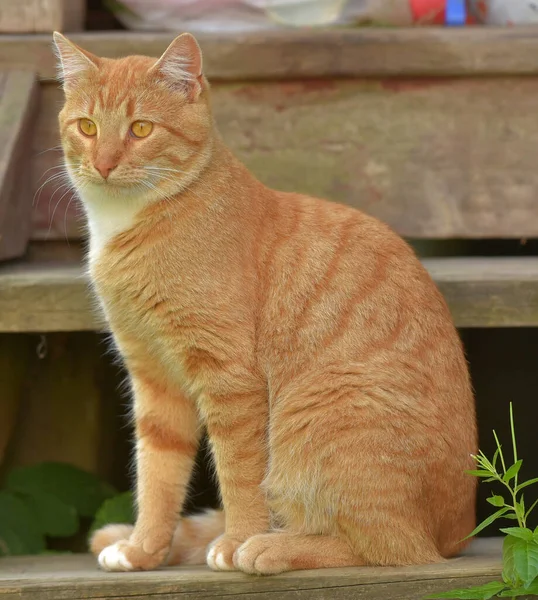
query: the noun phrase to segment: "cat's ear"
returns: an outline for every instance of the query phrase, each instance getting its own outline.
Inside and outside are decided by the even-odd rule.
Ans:
[[[189,101],[196,101],[202,90],[202,55],[201,50],[194,36],[188,33],[184,33],[176,38],[169,46],[151,70],[158,73],[163,77],[171,84],[183,90],[187,95]]]
[[[66,90],[71,88],[91,71],[97,71],[99,64],[99,58],[76,45],[58,32],[54,32],[53,37],[55,50],[58,58],[58,74],[60,79],[63,83]]]

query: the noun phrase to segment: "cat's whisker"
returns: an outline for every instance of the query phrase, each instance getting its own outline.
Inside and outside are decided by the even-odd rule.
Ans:
[[[159,181],[163,181],[176,184],[178,183],[178,180],[173,178],[169,175],[166,174],[164,175],[159,174],[158,177],[159,177]],[[202,197],[198,192],[191,188],[189,188],[189,192],[198,197],[202,199]]]
[[[35,156],[39,156],[48,152],[55,151],[59,152],[62,151],[62,147],[63,146],[59,145],[44,150],[37,153],[36,154]]]
[[[61,169],[65,171],[66,167],[66,165],[64,164],[58,164],[60,165],[55,165],[45,170],[41,176],[39,180],[40,181],[49,171],[57,169]]]
[[[54,221],[54,217],[57,209],[64,197],[70,192],[74,192],[75,188],[71,185],[62,195],[56,204],[51,217],[50,220],[49,227],[46,238],[48,240],[49,237],[51,232]]]
[[[72,201],[75,196],[75,194],[73,194],[69,200],[65,209],[64,216],[64,233],[67,244],[70,246],[70,243],[69,238],[67,232],[67,217],[68,211]]]
[[[37,208],[41,195],[42,191],[46,185],[56,181],[64,177],[68,179],[67,173],[56,173],[52,175],[38,188],[34,194],[32,201],[32,206]],[[36,200],[36,195],[37,197],[37,203]]]
[[[72,185],[70,181],[66,181],[62,183],[61,183],[54,191],[49,198],[48,210],[49,218],[50,218],[51,209],[52,203],[57,193],[67,187],[69,189]]]
[[[143,167],[145,170],[164,171],[173,172],[183,174],[189,174],[188,171],[181,170],[179,169],[167,168],[155,166],[145,166]]]

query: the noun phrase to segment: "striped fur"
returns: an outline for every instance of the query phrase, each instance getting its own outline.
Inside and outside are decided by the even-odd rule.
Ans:
[[[131,378],[136,432],[138,519],[134,529],[113,525],[96,533],[90,545],[105,570],[151,569],[161,565],[207,561],[212,568],[266,574],[295,569],[351,565],[396,565],[438,562],[461,551],[460,540],[474,528],[475,480],[464,473],[477,446],[474,403],[462,347],[444,300],[408,245],[384,224],[356,210],[311,197],[275,191],[262,185],[227,149],[213,125],[208,85],[200,71],[202,62],[194,37],[179,37],[160,60],[134,56],[116,60],[95,58],[75,60],[77,86],[66,86],[66,101],[60,115],[60,128],[69,170],[87,213],[90,232],[89,268],[93,285]],[[179,521],[202,425],[208,428],[225,511]],[[140,119],[154,123],[149,137],[135,140],[128,134],[131,122]],[[76,121],[83,116],[96,122],[99,135],[90,139],[79,132]],[[74,45],[57,35],[58,51],[69,72]],[[93,166],[98,159],[115,165],[106,182]],[[82,75],[80,65],[91,65]]]

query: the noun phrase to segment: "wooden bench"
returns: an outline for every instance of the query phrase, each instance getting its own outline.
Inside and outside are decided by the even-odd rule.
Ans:
[[[418,567],[378,568],[350,568],[292,572],[278,576],[258,578],[236,573],[215,573],[205,567],[173,568],[147,573],[104,573],[97,570],[94,558],[86,556],[58,556],[0,559],[0,600],[60,600],[106,599],[201,600],[218,599],[235,600],[349,600],[363,598],[370,600],[421,600],[425,595],[449,590],[455,587],[466,587],[483,584],[500,578],[501,566],[500,560],[501,546],[499,539],[485,538],[474,542],[472,547],[464,556],[451,560],[444,564]]]

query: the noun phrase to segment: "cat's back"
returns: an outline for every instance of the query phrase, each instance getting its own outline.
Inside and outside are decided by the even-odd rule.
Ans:
[[[389,384],[403,373],[417,382],[427,380],[432,393],[443,391],[446,399],[457,397],[467,404],[471,404],[471,390],[462,347],[446,303],[429,274],[408,244],[389,227],[377,219],[353,208],[306,196],[291,194],[277,194],[268,216],[260,259],[263,285],[262,329],[268,352],[274,363],[284,364],[297,371],[310,368],[313,361],[320,366],[333,364],[368,365],[385,373]]]
[[[340,295],[347,296],[355,305],[380,295],[386,304],[398,305],[400,310],[411,309],[415,311],[421,308],[438,313],[440,319],[451,325],[451,319],[445,302],[430,276],[408,243],[387,225],[378,219],[352,207],[305,195],[286,193],[275,193],[265,215],[265,235],[261,236],[259,258],[271,284],[278,286],[289,283],[288,291],[309,301],[332,292],[335,300]]]

